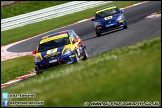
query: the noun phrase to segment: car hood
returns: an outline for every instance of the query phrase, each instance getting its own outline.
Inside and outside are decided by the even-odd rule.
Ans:
[[[122,14],[113,14],[115,15],[106,16],[109,17],[113,17],[109,19],[106,19],[106,17],[96,20],[96,22],[100,22],[103,23],[108,22],[112,20],[115,20],[116,22],[117,18]]]
[[[72,52],[72,45],[70,44],[68,45],[66,45],[61,47],[50,49],[46,51],[38,53],[37,52],[37,56],[41,56],[41,58],[43,58],[47,56],[50,57],[48,56],[62,55],[63,50],[67,48],[70,48]]]
[[[42,52],[41,53],[41,57],[44,58],[46,56],[44,55],[52,56],[54,53],[54,55],[58,54],[62,54],[62,51],[64,47],[57,47],[59,48],[50,49],[46,51]]]

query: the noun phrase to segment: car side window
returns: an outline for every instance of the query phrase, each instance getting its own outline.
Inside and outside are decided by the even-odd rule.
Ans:
[[[98,20],[99,19],[99,15],[97,14],[95,14],[95,19]]]
[[[69,35],[72,40],[73,42],[75,38],[76,38],[74,34],[71,32],[69,32]]]
[[[77,34],[73,31],[72,32],[75,37],[75,38],[79,38]]]

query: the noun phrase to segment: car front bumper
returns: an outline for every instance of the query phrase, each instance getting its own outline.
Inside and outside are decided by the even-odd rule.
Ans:
[[[41,70],[52,67],[54,67],[65,64],[71,64],[76,62],[77,61],[75,55],[74,51],[72,52],[71,52],[65,55],[62,55],[56,58],[52,57],[49,58],[51,59],[43,59],[43,60],[39,62],[35,62],[35,69],[36,71]]]
[[[112,22],[114,23],[104,24],[96,27],[96,32],[99,33],[103,33],[103,32],[112,30],[118,28],[124,27],[126,24],[125,20],[119,20],[121,21]]]

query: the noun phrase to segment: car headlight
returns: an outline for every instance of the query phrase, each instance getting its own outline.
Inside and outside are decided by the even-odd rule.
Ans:
[[[68,48],[64,50],[63,54],[67,54],[71,52],[70,48]]]
[[[41,60],[42,59],[38,56],[35,57],[35,62],[40,62]]]
[[[99,22],[95,22],[95,27],[96,27],[102,24]]]
[[[122,16],[119,16],[117,19],[118,21],[121,20],[122,20]]]

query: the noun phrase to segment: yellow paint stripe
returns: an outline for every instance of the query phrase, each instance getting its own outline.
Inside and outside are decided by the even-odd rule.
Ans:
[[[41,53],[37,53],[36,56],[39,56],[41,59],[42,61],[42,58]]]
[[[48,42],[52,40],[54,40],[65,37],[69,37],[68,36],[67,32],[66,34],[62,34],[57,36],[55,36],[41,40],[40,43],[40,44]]]
[[[65,46],[62,51],[62,55],[64,53],[65,49],[70,48],[71,51],[73,51],[73,47],[72,44],[69,44]]]
[[[96,14],[97,14],[106,10],[108,10],[113,9],[118,7],[114,6],[112,7],[103,9],[96,12]]]

